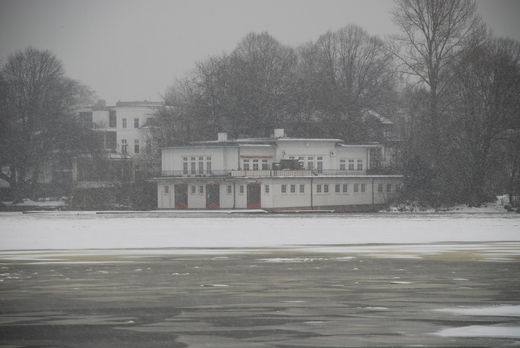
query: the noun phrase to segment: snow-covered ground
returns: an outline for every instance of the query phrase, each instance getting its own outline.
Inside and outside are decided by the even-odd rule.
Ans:
[[[74,249],[173,248],[269,248],[290,247],[308,248],[315,246],[342,249],[348,246],[373,244],[444,244],[444,248],[450,248],[448,242],[520,242],[520,218],[519,214],[501,215],[472,214],[470,218],[464,214],[456,216],[434,215],[430,216],[402,215],[393,216],[377,214],[357,215],[291,216],[251,216],[166,217],[160,218],[129,214],[125,215],[65,214],[36,214],[0,213],[0,250]],[[423,247],[418,251],[429,252],[438,247]],[[380,252],[389,246],[370,246]]]

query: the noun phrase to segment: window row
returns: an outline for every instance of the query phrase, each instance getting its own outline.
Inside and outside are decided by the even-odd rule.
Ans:
[[[133,120],[133,124],[134,128],[139,128],[140,124],[140,119],[138,118],[134,118]],[[126,118],[122,118],[122,128],[127,128],[127,120]]]
[[[342,184],[316,184],[316,193],[327,193],[331,192],[340,193],[349,193],[349,184],[344,183]],[[282,193],[305,193],[305,184],[281,184],[280,189]],[[395,186],[395,192],[400,191],[400,185],[398,184],[393,185],[390,183],[386,184],[378,184],[378,192],[384,192],[384,188],[388,192],[392,192],[392,187]],[[366,183],[355,183],[351,185],[351,191],[355,193],[360,192],[366,192]],[[204,185],[190,185],[190,190],[191,194],[197,194],[195,193],[204,194]],[[226,194],[233,194],[233,185],[226,185]],[[245,185],[242,184],[238,186],[238,193],[243,194],[245,193]],[[270,184],[263,184],[264,189],[264,193],[269,194],[270,192]],[[164,193],[168,193],[169,190],[168,186],[164,186]]]
[[[208,174],[212,173],[212,161],[211,156],[192,156],[190,157],[183,157],[183,174],[201,174],[208,173]]]
[[[243,159],[242,164],[243,171],[244,170],[269,170],[269,164],[267,159],[261,159],[263,160],[255,159],[251,159],[253,160],[247,159]]]
[[[127,139],[121,139],[121,153],[124,154],[128,154],[128,150],[129,144]],[[139,139],[134,139],[134,151],[132,151],[136,154],[138,154],[141,152],[140,141]],[[151,139],[147,139],[145,144],[146,154],[151,154],[152,148],[152,143]]]
[[[361,159],[340,159],[340,162],[339,169],[344,171],[345,170],[353,171],[354,170],[362,171],[364,167],[363,164],[363,160]]]

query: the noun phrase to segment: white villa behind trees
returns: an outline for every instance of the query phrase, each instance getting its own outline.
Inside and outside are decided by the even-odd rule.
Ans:
[[[217,141],[202,141],[162,149],[162,175],[155,179],[158,184],[158,209],[251,209],[260,208],[268,210],[302,209],[329,209],[339,211],[371,210],[388,202],[401,187],[402,175],[381,175],[376,172],[386,163],[383,146],[379,144],[349,145],[338,139],[287,138],[283,129],[275,129],[271,138],[228,139],[227,133],[219,133]]]

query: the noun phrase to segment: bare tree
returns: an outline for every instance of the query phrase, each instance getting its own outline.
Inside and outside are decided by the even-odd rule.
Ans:
[[[8,173],[0,172],[0,177],[9,182],[16,199],[21,199],[23,194],[29,194],[34,191],[43,164],[57,149],[70,149],[77,143],[76,134],[77,129],[74,114],[74,108],[80,100],[89,96],[88,90],[77,82],[66,77],[61,63],[50,51],[43,51],[32,48],[28,48],[10,56],[0,71],[2,86],[0,98],[0,106],[2,130],[0,145],[0,166],[9,168]]]
[[[462,193],[468,202],[475,205],[482,203],[486,198],[486,188],[491,175],[496,172],[492,167],[506,169],[499,161],[503,155],[498,155],[494,149],[499,145],[503,151],[511,151],[512,147],[502,147],[499,143],[505,140],[517,141],[512,135],[517,133],[513,130],[520,130],[520,43],[509,39],[495,39],[489,38],[483,43],[470,45],[462,51],[457,63],[453,67],[453,81],[448,89],[452,100],[447,133],[451,140],[447,147],[454,158],[452,167],[456,170],[450,174],[460,179]]]
[[[197,64],[193,72],[168,89],[165,102],[168,106],[162,113],[162,120],[179,136],[176,141],[183,141],[213,137],[217,131],[226,131],[235,136],[258,136],[267,135],[287,116],[293,79],[292,75],[296,62],[296,56],[292,49],[282,45],[267,33],[256,34],[250,33],[242,40],[231,54],[213,57]]]
[[[476,5],[474,0],[397,0],[393,15],[395,23],[400,27],[402,34],[396,38],[392,50],[406,68],[406,72],[413,75],[420,85],[426,86],[429,96],[428,104],[429,124],[423,126],[429,130],[428,137],[432,149],[430,159],[435,168],[442,162],[440,158],[442,142],[441,131],[442,99],[449,81],[447,74],[450,64],[457,56],[468,39],[472,37],[472,33],[481,27],[480,20],[476,13]]]
[[[392,62],[393,57],[386,49],[383,41],[355,25],[349,25],[335,32],[329,32],[323,35],[315,42],[302,47],[300,51],[300,66],[299,71],[302,79],[302,83],[307,89],[302,91],[310,102],[310,108],[313,112],[321,114],[328,127],[324,132],[350,141],[359,141],[363,139],[363,134],[361,120],[361,111],[366,108],[383,110],[388,106],[388,94],[395,89],[395,75]]]

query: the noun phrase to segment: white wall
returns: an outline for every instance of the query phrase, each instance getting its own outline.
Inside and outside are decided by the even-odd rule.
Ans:
[[[253,181],[261,184],[261,207],[266,209],[277,208],[298,208],[311,207],[311,180],[312,182],[312,206],[319,207],[351,205],[359,205],[382,204],[387,202],[397,193],[397,185],[401,184],[401,179],[389,177],[317,177],[307,178],[275,177],[258,179]],[[253,182],[251,179],[242,179],[228,180],[212,178],[204,179],[197,178],[184,180],[188,185],[188,209],[206,209],[206,184],[219,183],[220,191],[220,209],[247,209],[247,184]],[[158,185],[158,208],[163,209],[174,209],[174,182],[160,181]],[[231,193],[227,193],[227,185],[231,186]],[[282,185],[286,185],[286,192],[282,193]],[[300,193],[300,185],[304,185],[304,192]],[[269,184],[269,193],[265,191],[265,186]],[[295,185],[295,192],[291,192],[291,185]],[[317,192],[317,185],[321,185],[321,192]],[[168,193],[164,191],[164,186],[169,186]],[[335,189],[336,184],[340,185],[338,193]],[[382,193],[378,190],[380,183],[382,186]],[[325,185],[328,185],[328,192],[325,192]],[[192,193],[192,186],[195,186],[195,193]],[[344,193],[344,184],[348,186]],[[391,184],[389,193],[387,184]],[[204,189],[200,194],[200,185]],[[355,189],[356,183],[358,187],[357,193]],[[240,193],[240,186],[244,188]]]
[[[154,116],[155,108],[135,106],[136,107],[115,107],[111,109],[116,110],[117,128],[116,126],[117,134],[117,152],[121,152],[122,139],[126,139],[128,146],[128,154],[132,156],[135,155],[134,146],[135,144],[135,140],[139,140],[139,153],[145,153],[146,149],[146,141],[148,137],[148,133],[146,129],[141,129],[146,123],[148,118],[153,118]],[[134,128],[134,119],[139,119],[139,128]],[[126,119],[126,128],[123,128],[123,119]]]

